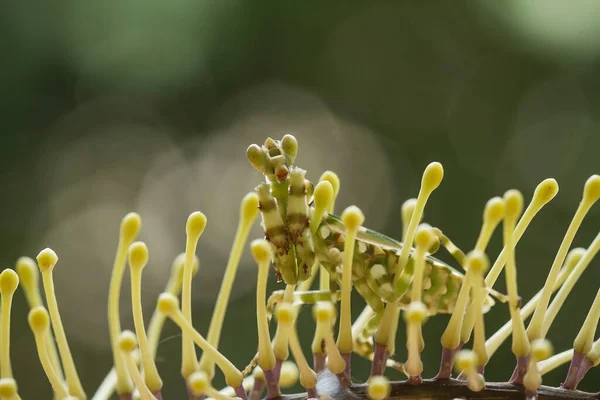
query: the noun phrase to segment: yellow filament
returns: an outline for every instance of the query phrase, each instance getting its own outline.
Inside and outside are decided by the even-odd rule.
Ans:
[[[367,393],[368,397],[372,400],[382,400],[388,397],[391,389],[390,381],[384,376],[375,376],[370,379],[367,385]]]
[[[223,279],[209,327],[207,335],[208,342],[216,348],[218,348],[222,328],[230,295],[243,249],[246,243],[251,228],[259,213],[259,206],[258,195],[253,192],[247,194],[242,200],[240,208],[240,218],[235,237]],[[211,379],[214,375],[214,364],[208,358],[203,355],[200,359],[199,366],[200,370],[206,372]]]
[[[412,301],[404,313],[404,318],[407,325],[407,341],[408,359],[404,366],[407,373],[411,376],[419,376],[423,370],[423,365],[420,354],[421,350],[420,349],[420,329],[428,314],[426,306],[421,302]]]
[[[557,279],[554,284],[553,291],[558,290],[573,270],[575,266],[583,256],[586,250],[582,248],[575,248],[568,253],[565,264],[561,270]],[[504,341],[509,336],[512,331],[512,321],[509,320],[496,332],[486,341],[486,350],[489,356],[493,355]],[[528,318],[533,312],[542,294],[542,290],[540,289],[532,299],[527,302],[525,306],[521,310],[521,318],[524,320]]]
[[[1,340],[0,363],[0,378],[13,378],[10,354],[10,331],[12,299],[15,292],[19,284],[19,278],[16,272],[11,269],[5,269],[0,275],[0,290],[2,299],[1,306]]]
[[[537,362],[537,368],[539,372],[542,376],[558,367],[571,361],[574,353],[574,349],[569,349],[555,355],[545,360]]]
[[[22,257],[17,260],[15,268],[20,280],[20,285],[23,290],[30,309],[43,305],[42,299],[39,286],[39,272],[35,263],[30,257]],[[48,353],[55,371],[60,378],[63,379],[63,373],[54,338],[50,330],[48,329],[46,337]]]
[[[275,336],[273,340],[273,348],[276,359],[281,360],[285,360],[289,357],[289,353],[288,340],[286,330],[279,326],[278,323]],[[295,285],[287,285],[285,291],[283,301],[287,303],[292,303],[294,295]],[[299,311],[300,307],[299,304],[295,309],[296,314]],[[299,285],[303,286],[306,280]]]
[[[519,302],[517,290],[517,273],[515,257],[515,242],[514,237],[515,223],[523,208],[523,198],[520,192],[516,190],[510,190],[505,193],[504,199],[505,201],[505,219],[503,229],[504,246],[507,251],[506,280],[506,284],[509,301],[509,307],[513,329],[513,337],[512,350],[516,357],[522,357],[528,355],[530,348],[529,341],[526,334],[523,320],[520,315]]]
[[[542,375],[538,368],[538,364],[537,363],[548,358],[552,353],[552,346],[546,339],[535,339],[531,345],[531,356],[527,371],[523,378],[523,386],[529,391],[535,391],[541,386],[542,380]]]
[[[404,242],[405,240],[406,234],[413,214],[417,203],[417,199],[412,198],[405,201],[401,208],[402,232],[402,236]],[[419,224],[421,221],[419,219]]]
[[[122,219],[118,244],[110,281],[108,301],[108,320],[114,367],[117,375],[116,389],[119,394],[129,394],[133,391],[133,386],[130,378],[125,368],[123,359],[117,343],[121,332],[119,305],[120,293],[123,275],[124,273],[128,247],[136,239],[141,227],[141,219],[139,215],[135,213],[129,213]]]
[[[554,283],[559,273],[560,267],[564,262],[566,255],[583,220],[590,209],[600,196],[600,176],[594,175],[588,179],[585,185],[582,199],[565,234],[546,279],[541,296],[527,330],[530,340],[541,339],[545,337],[542,334],[544,322],[544,318],[550,299]]]
[[[310,229],[313,236],[315,235],[320,225],[322,219],[324,215],[331,206],[334,200],[334,190],[332,184],[328,181],[322,179],[315,187],[313,196],[314,198],[314,210],[310,220]]]
[[[599,319],[600,319],[600,290],[598,290],[596,297],[577,336],[574,341],[573,346],[574,350],[581,354],[587,355],[591,350]]]
[[[538,184],[535,190],[531,201],[521,217],[514,230],[513,235],[514,246],[516,246],[525,231],[537,213],[549,202],[554,198],[558,190],[558,187],[553,179],[547,179]],[[487,288],[492,288],[506,263],[508,250],[506,244],[487,274],[485,281]]]
[[[327,364],[328,368],[332,373],[337,374],[344,372],[346,367],[346,363],[336,346],[333,336],[332,323],[335,314],[335,310],[333,304],[329,302],[317,302],[313,308],[313,316],[316,322],[316,335],[326,342],[325,343],[327,358]]]
[[[404,242],[407,243],[413,243],[415,232],[418,224],[421,219],[427,201],[431,194],[440,184],[443,178],[444,172],[442,165],[436,161],[428,165],[425,170],[422,177],[421,186],[408,227],[406,228]],[[406,266],[412,246],[407,245],[402,248],[396,267],[394,283],[395,288],[396,282],[405,266]]]
[[[483,277],[489,266],[489,261],[486,255],[480,250],[475,250],[475,255],[470,256],[478,258],[477,262],[470,262],[469,267],[473,274],[473,283],[472,290],[474,294],[471,306],[473,310],[475,321],[475,326],[473,350],[477,356],[479,366],[485,366],[488,360],[488,356],[486,352],[485,343],[485,328],[482,303],[483,305],[482,297],[486,296],[486,289],[484,285]]]
[[[193,372],[187,379],[188,386],[193,394],[196,396],[205,395],[212,398],[216,400],[228,400],[232,398],[222,394],[215,390],[210,383],[209,377],[206,373],[201,371]]]
[[[545,337],[557,314],[570,292],[581,275],[590,263],[596,254],[600,249],[600,232],[595,238],[564,283],[556,294],[545,315],[544,322],[544,327],[542,331],[542,337]]]
[[[183,273],[185,258],[185,253],[181,253],[173,262],[170,276],[165,288],[164,292],[170,293],[178,297],[181,292],[183,277]],[[148,326],[148,339],[153,356],[155,358],[166,316],[155,309]],[[199,260],[195,256],[193,267],[193,276],[198,272]]]
[[[271,343],[268,324],[266,306],[266,290],[269,268],[272,256],[270,245],[266,240],[256,240],[251,243],[251,248],[252,254],[258,266],[258,273],[256,297],[257,317],[258,342],[259,353],[258,364],[263,371],[271,371],[275,366],[275,355],[272,348]]]
[[[307,389],[311,389],[315,387],[317,382],[317,374],[310,367],[304,355],[299,341],[297,335],[295,325],[295,315],[292,305],[288,303],[283,303],[278,306],[276,313],[278,322],[286,331],[289,342],[289,346],[298,367],[300,374],[300,382],[303,387]]]
[[[37,257],[38,265],[41,271],[43,284],[49,310],[51,323],[56,336],[56,340],[62,363],[64,368],[69,394],[77,396],[81,399],[85,400],[87,397],[82,387],[75,367],[59,312],[57,301],[55,294],[53,279],[53,269],[59,259],[53,250],[46,248],[39,253]]]
[[[467,268],[467,272],[463,280],[463,282],[457,298],[455,306],[445,330],[441,337],[441,343],[444,348],[452,350],[458,347],[461,337],[461,331],[465,310],[469,296],[469,293],[472,282],[472,273]]]
[[[132,309],[134,324],[141,355],[141,362],[143,366],[144,376],[144,380],[148,388],[152,392],[159,392],[162,388],[163,383],[158,373],[154,360],[154,353],[151,348],[145,329],[142,307],[141,296],[141,292],[142,272],[148,261],[148,250],[145,244],[141,242],[135,242],[129,248],[129,260],[131,281]]]
[[[56,398],[61,399],[65,398],[68,394],[67,388],[60,377],[57,374],[48,355],[46,337],[50,324],[48,312],[46,310],[43,306],[37,306],[30,311],[28,317],[28,321],[31,329],[34,335],[37,350],[40,362],[51,385]]]
[[[414,255],[415,264],[414,275],[414,280],[412,286],[411,301],[421,301],[422,294],[423,276],[425,264],[425,256],[427,251],[435,241],[436,237],[432,227],[427,224],[421,224],[417,229],[415,236],[415,245],[416,249]]]
[[[191,292],[193,272],[193,266],[197,243],[206,226],[206,217],[200,212],[194,212],[188,218],[186,225],[186,242],[184,272],[182,288],[182,312],[188,322],[192,324]],[[182,331],[182,357],[181,372],[184,378],[186,378],[197,369],[198,365],[195,348],[192,340],[187,332]]]
[[[141,374],[138,369],[137,364],[133,356],[133,351],[137,348],[136,337],[131,331],[126,330],[121,333],[118,344],[128,372],[131,377],[142,400],[156,400],[156,398],[145,384]]]
[[[167,293],[163,293],[159,296],[158,305],[159,311],[165,314],[175,322],[183,332],[184,332],[206,353],[207,357],[211,357],[224,374],[227,384],[233,387],[237,387],[241,386],[243,379],[242,373],[224,356],[215,348],[206,341],[199,332],[198,333],[185,317],[179,308],[179,301],[174,295]]]
[[[364,216],[360,209],[354,206],[349,206],[342,214],[342,218],[346,231],[346,236],[344,245],[342,281],[341,306],[339,332],[337,342],[338,350],[343,354],[348,354],[352,352],[353,346],[352,333],[351,310],[352,268],[356,235],[360,227],[364,221]]]
[[[485,251],[495,229],[502,220],[504,216],[505,207],[504,200],[499,197],[494,197],[487,202],[484,210],[483,223],[474,249],[480,251]]]

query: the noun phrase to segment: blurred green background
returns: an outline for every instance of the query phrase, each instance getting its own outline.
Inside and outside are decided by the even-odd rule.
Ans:
[[[89,2],[24,0],[0,3],[0,156],[2,185],[0,247],[3,267],[11,267],[20,255],[35,256],[43,247],[51,247],[60,255],[55,278],[63,320],[80,375],[90,397],[111,365],[106,317],[106,295],[121,217],[131,210],[141,213],[144,225],[141,237],[150,247],[150,263],[144,275],[144,306],[148,320],[174,257],[185,249],[185,221],[190,212],[201,209],[210,221],[198,247],[202,267],[194,283],[195,325],[205,334],[235,230],[240,198],[262,180],[245,159],[246,146],[288,133],[295,134],[301,144],[297,164],[308,170],[308,178],[315,181],[326,168],[337,171],[343,181],[337,211],[353,203],[363,208],[367,226],[399,238],[401,202],[417,194],[421,170],[433,159],[445,164],[446,178],[427,206],[425,221],[441,228],[465,251],[474,246],[486,200],[517,187],[528,201],[537,183],[550,176],[559,180],[560,192],[535,220],[518,246],[519,290],[526,300],[542,285],[589,175],[600,172],[600,23],[600,3],[594,0],[466,1],[337,1],[317,2],[145,0]],[[220,348],[239,367],[245,366],[256,350],[253,289],[257,269],[246,251],[237,278]],[[23,399],[50,398],[50,390],[38,361],[23,296],[17,292],[12,317],[12,361]],[[560,313],[549,335],[557,352],[570,348],[597,290],[599,261],[594,261]],[[168,324],[158,354],[158,365],[165,382],[165,398],[185,398],[185,387],[179,376],[180,339],[174,326]],[[436,316],[425,325],[425,376],[433,376],[439,367],[440,338],[448,316]],[[508,343],[489,362],[487,380],[507,380],[515,365]],[[597,205],[586,219],[573,245],[587,247],[599,230],[600,212]],[[300,315],[299,330],[307,352],[314,326],[308,306]],[[488,335],[508,320],[508,308],[499,305],[486,318]],[[123,284],[122,326],[132,328],[128,279]],[[352,369],[357,381],[366,379],[370,363],[356,358]],[[546,384],[559,385],[567,367],[543,377]],[[598,371],[591,371],[582,388],[598,390],[592,383]],[[404,334],[400,328],[398,358],[405,359]],[[502,242],[497,233],[489,253],[494,259]],[[356,296],[352,311],[358,315],[363,302]],[[262,236],[257,222],[253,237]],[[224,384],[219,374],[215,386]]]

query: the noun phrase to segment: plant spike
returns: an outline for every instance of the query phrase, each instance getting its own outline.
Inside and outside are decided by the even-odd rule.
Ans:
[[[116,372],[116,390],[119,395],[130,395],[133,389],[133,385],[130,377],[126,370],[118,344],[119,337],[121,333],[119,306],[120,293],[126,261],[128,247],[136,239],[141,227],[141,217],[136,213],[129,213],[121,221],[118,245],[111,275],[108,298],[108,321],[111,346],[114,367]]]
[[[574,389],[578,383],[577,378],[583,360],[590,352],[592,348],[596,331],[600,317],[600,291],[599,289],[593,303],[580,330],[573,343],[573,349],[574,351],[565,382],[561,386],[567,389]]]
[[[240,397],[245,400],[247,397],[244,389],[242,385],[243,379],[242,373],[223,355],[203,338],[201,334],[197,332],[185,317],[179,307],[179,302],[176,296],[169,293],[163,293],[159,296],[158,303],[157,302],[159,311],[165,314],[175,322],[183,332],[186,332],[197,345],[206,353],[208,353],[207,357],[211,357],[224,374],[227,384],[233,387],[238,397]]]
[[[251,228],[259,213],[259,203],[257,193],[249,193],[242,199],[239,212],[240,216],[236,233],[215,306],[207,334],[207,341],[216,348],[218,349],[221,332],[230,296],[242,253],[248,237]],[[210,378],[214,377],[214,364],[206,357],[202,355],[199,361],[199,369],[207,373]]]
[[[62,399],[69,395],[67,387],[54,368],[48,354],[46,337],[50,327],[50,318],[46,309],[42,306],[36,306],[29,312],[28,321],[31,329],[33,333],[40,362],[51,385],[54,393],[55,398]]]
[[[346,231],[346,236],[344,244],[342,282],[341,304],[339,330],[337,341],[337,345],[338,349],[346,361],[346,374],[348,379],[350,379],[350,358],[353,348],[351,312],[352,268],[356,235],[364,220],[364,216],[361,210],[354,206],[350,206],[343,211],[342,218]]]
[[[553,292],[559,289],[573,270],[576,265],[585,253],[585,249],[581,248],[575,248],[570,251],[567,256],[564,264],[554,285]],[[500,346],[510,335],[512,331],[512,320],[509,319],[505,324],[486,341],[486,351],[490,357],[495,353]],[[526,304],[521,310],[521,318],[524,320],[528,318],[533,312],[535,307],[541,296],[543,290],[539,290]]]
[[[52,271],[58,260],[56,253],[52,249],[46,248],[39,253],[37,257],[38,266],[42,275],[43,284],[50,314],[51,324],[56,336],[57,344],[66,377],[67,385],[69,389],[69,394],[79,397],[81,400],[85,400],[87,397],[81,385],[69,347],[61,319],[55,294]]]
[[[560,268],[564,261],[567,253],[584,218],[593,205],[600,197],[600,175],[592,175],[586,182],[584,187],[582,199],[577,209],[561,243],[547,277],[542,292],[541,296],[527,330],[528,335],[530,340],[543,339],[544,335],[542,335],[544,318],[551,296],[553,287],[559,273]]]
[[[531,352],[529,364],[526,372],[523,378],[523,385],[526,389],[525,393],[528,400],[537,398],[536,393],[542,382],[542,375],[538,368],[538,363],[550,357],[553,351],[550,342],[545,339],[536,339],[531,344]]]
[[[204,231],[207,221],[203,213],[196,211],[189,215],[186,225],[186,239],[184,273],[182,288],[182,312],[188,322],[192,325],[191,293],[194,259],[198,240]],[[192,340],[189,336],[189,332],[182,331],[182,353],[181,374],[185,379],[198,368],[198,362],[194,345]]]
[[[127,369],[142,400],[158,400],[147,386],[138,368],[132,353],[137,349],[137,343],[135,334],[128,330],[126,330],[121,333],[118,344]]]
[[[276,365],[275,355],[272,348],[268,324],[266,308],[266,290],[269,267],[272,257],[272,253],[271,248],[268,242],[264,240],[254,240],[251,244],[251,250],[253,257],[258,265],[258,274],[256,296],[257,318],[258,344],[258,365],[262,370],[267,384],[268,398],[281,396],[278,380],[273,372]]]
[[[155,397],[161,397],[161,391],[163,383],[160,377],[154,361],[154,353],[150,345],[145,329],[142,307],[141,296],[142,271],[146,267],[148,260],[148,250],[146,245],[142,242],[135,242],[128,248],[131,284],[132,304],[132,311],[136,335],[139,346],[142,364],[144,373],[143,376],[146,386]]]
[[[308,398],[318,398],[316,386],[317,382],[317,376],[314,370],[311,369],[304,355],[299,341],[297,336],[295,324],[295,313],[291,304],[287,303],[282,303],[277,307],[276,314],[279,325],[280,324],[286,329],[289,342],[290,349],[298,366],[300,375],[300,383],[307,391]]]

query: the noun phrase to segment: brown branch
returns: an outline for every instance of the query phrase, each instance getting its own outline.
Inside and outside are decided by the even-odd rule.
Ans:
[[[435,400],[451,400],[459,398],[466,399],[511,400],[521,400],[526,399],[523,386],[506,383],[487,383],[485,389],[479,392],[473,392],[468,389],[465,382],[452,379],[444,381],[426,380],[420,385],[410,385],[405,382],[392,382],[390,400],[426,399]],[[576,390],[571,390],[542,386],[537,393],[537,400],[583,400],[600,399],[599,393],[589,393]],[[368,399],[366,392],[367,384],[357,384],[346,390],[340,390],[339,386],[333,387],[332,382],[320,386],[325,387],[319,391],[319,395],[326,395],[335,400],[350,399]],[[306,399],[306,394],[300,395],[290,395],[282,396],[286,400],[297,400]],[[321,377],[325,380],[329,380],[329,377]],[[330,386],[328,391],[326,386]]]

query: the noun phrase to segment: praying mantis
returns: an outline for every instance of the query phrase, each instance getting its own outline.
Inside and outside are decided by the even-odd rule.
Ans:
[[[299,144],[293,135],[285,135],[281,140],[267,139],[262,146],[254,144],[247,149],[247,157],[253,167],[265,176],[265,181],[256,187],[266,240],[271,244],[273,251],[273,264],[278,282],[298,287],[294,293],[294,303],[299,304],[310,304],[327,299],[335,302],[337,295],[337,286],[342,280],[342,257],[346,232],[342,219],[333,213],[333,205],[339,189],[339,178],[330,171],[324,172],[316,186],[305,178],[306,171],[294,165]],[[366,302],[367,307],[353,328],[354,352],[369,359],[373,357],[372,337],[378,325],[387,302],[399,302],[402,308],[410,303],[410,280],[394,281],[394,270],[404,243],[364,227],[360,227],[356,239],[352,268],[352,285]],[[423,283],[423,301],[430,315],[452,312],[465,275],[446,263],[432,256],[442,244],[462,267],[466,256],[438,229],[434,229],[439,240],[427,253]],[[494,298],[504,302],[505,296],[489,288],[484,307],[484,313],[495,304]],[[274,292],[269,301],[269,311],[273,310],[275,304],[283,300],[284,294],[282,290]],[[401,272],[410,278],[414,267],[411,248],[408,262]],[[320,290],[310,290],[311,282],[322,269]],[[388,365],[401,369],[393,360],[388,360]]]

